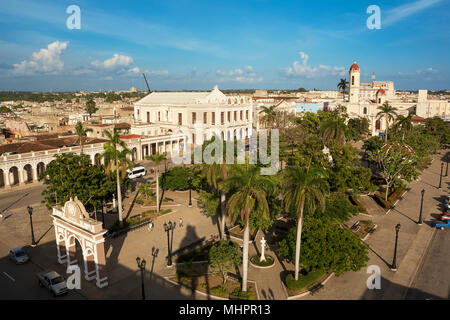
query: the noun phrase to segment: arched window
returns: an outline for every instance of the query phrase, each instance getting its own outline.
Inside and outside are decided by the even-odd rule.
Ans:
[[[352,85],[354,85],[354,76],[352,76]]]
[[[363,112],[364,115],[368,114],[367,113],[367,107],[364,107]]]

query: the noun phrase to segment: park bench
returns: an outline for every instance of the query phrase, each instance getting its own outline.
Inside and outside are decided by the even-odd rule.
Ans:
[[[369,231],[370,235],[371,233],[372,235],[373,231],[374,233],[377,228],[377,225],[374,225]]]
[[[359,219],[357,222],[352,225],[351,230],[355,231],[355,232],[359,230],[361,228]]]
[[[311,294],[312,295],[313,295],[317,292],[322,288],[324,287],[322,283],[318,283],[309,290]]]

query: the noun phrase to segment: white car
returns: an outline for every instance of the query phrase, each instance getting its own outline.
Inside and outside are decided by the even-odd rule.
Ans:
[[[139,167],[136,167],[131,170],[128,169],[127,172],[128,178],[131,179],[137,178],[140,177],[145,176],[147,173],[146,169],[142,166],[137,166]]]
[[[17,264],[22,264],[28,261],[29,259],[28,255],[21,249],[23,248],[13,248],[9,250],[8,256],[10,260],[11,260]]]
[[[55,271],[47,270],[45,270],[45,271],[37,273],[38,282],[40,287],[46,287],[55,297],[61,295],[68,293],[68,290],[65,279]]]

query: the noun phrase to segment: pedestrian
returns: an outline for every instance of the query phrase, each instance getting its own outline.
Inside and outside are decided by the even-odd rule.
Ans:
[[[149,231],[152,231],[153,227],[153,221],[150,221],[149,226]]]
[[[182,227],[183,227],[183,221],[182,217],[180,217],[179,222],[179,226]]]

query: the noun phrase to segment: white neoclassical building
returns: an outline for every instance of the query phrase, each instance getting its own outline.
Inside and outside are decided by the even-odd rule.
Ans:
[[[39,175],[45,171],[48,164],[55,159],[55,155],[66,153],[72,153],[81,154],[81,146],[71,146],[55,148],[46,148],[41,145],[36,144],[33,151],[28,150],[25,152],[9,155],[0,156],[0,188],[9,188],[13,186],[39,182]],[[174,134],[161,136],[147,137],[132,135],[121,136],[129,149],[134,151],[129,160],[138,161],[144,160],[145,156],[154,154],[155,152],[166,153],[169,157],[175,154],[183,154],[186,150],[186,144],[187,136],[183,134]],[[104,151],[104,142],[97,142],[84,145],[82,152],[90,157],[92,164],[98,164],[102,161],[100,156]]]
[[[188,143],[199,145],[208,140],[215,134],[222,137],[225,141],[236,139],[244,139],[252,135],[253,112],[253,102],[251,96],[237,95],[226,95],[221,92],[216,85],[212,91],[208,92],[153,92],[134,104],[134,116],[136,120],[131,129],[131,134],[148,135],[157,135],[182,132],[188,136]]]

